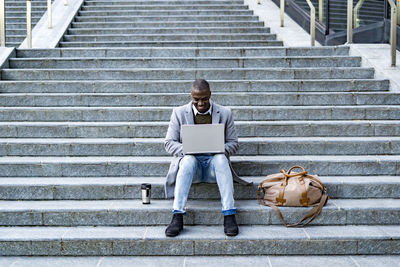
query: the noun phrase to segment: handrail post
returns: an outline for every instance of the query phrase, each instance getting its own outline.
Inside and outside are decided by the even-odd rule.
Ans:
[[[285,4],[285,0],[280,0],[280,27],[284,27],[284,16]]]
[[[260,5],[261,4],[261,0],[257,0],[257,4]]]
[[[353,28],[356,28],[360,26],[359,23],[360,19],[359,18],[359,12],[361,8],[365,1],[366,0],[359,0],[353,10]]]
[[[315,46],[315,8],[311,1],[312,0],[306,0],[308,5],[309,5],[310,9],[310,14],[311,12],[310,19],[310,28],[311,42],[311,46]]]
[[[400,11],[399,13],[400,7],[400,0],[397,0],[397,24],[400,25]]]
[[[64,0],[64,6],[68,6],[68,0]]]
[[[51,0],[47,0],[48,17],[48,28],[51,29],[52,27],[52,4]]]
[[[352,21],[353,17],[352,13],[353,9],[353,0],[346,0],[348,1],[347,12],[347,43],[350,44],[353,42],[353,27],[352,29],[353,23]]]
[[[5,0],[0,0],[0,35],[1,35],[0,39],[0,43],[1,47],[5,47],[6,45],[6,37],[5,20]]]
[[[391,66],[394,67],[396,66],[396,41],[397,35],[396,37],[397,23],[397,7],[395,2],[392,1],[394,0],[388,0],[389,3],[391,7],[391,32],[390,36],[391,50]]]
[[[32,48],[32,37],[31,20],[31,0],[27,0],[26,3],[27,10],[26,11],[27,32],[27,36],[28,48]]]
[[[324,0],[319,0],[319,21],[322,25],[323,22],[324,14]]]

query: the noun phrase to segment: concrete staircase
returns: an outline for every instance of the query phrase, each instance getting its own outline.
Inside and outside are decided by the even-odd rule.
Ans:
[[[32,256],[201,255],[336,255],[399,254],[400,238],[399,218],[400,214],[400,93],[389,92],[389,81],[374,79],[374,69],[360,67],[360,58],[349,56],[349,47],[289,48],[284,46],[240,1],[216,0],[212,1],[120,0],[116,1],[86,0],[58,49],[18,49],[7,68],[1,70],[0,97],[0,256]],[[235,185],[240,233],[238,237],[226,237],[223,232],[217,185],[203,184],[192,186],[185,229],[178,238],[165,238],[164,231],[171,218],[172,201],[164,199],[163,184],[171,159],[164,151],[162,143],[173,106],[189,102],[189,88],[194,78],[205,78],[210,81],[215,102],[231,107],[239,134],[240,150],[232,159],[235,170],[242,176],[255,182],[253,186]],[[302,165],[312,173],[320,174],[332,198],[312,226],[302,229],[288,229],[282,226],[272,209],[258,205],[255,199],[256,186],[265,176],[296,164]],[[152,183],[152,204],[144,206],[140,200],[140,185],[143,181]],[[295,222],[308,209],[298,208],[282,208],[288,222]]]
[[[21,43],[26,37],[26,1],[16,0],[5,0],[6,14],[6,46],[14,47],[18,47]],[[47,0],[35,0],[31,1],[32,5],[32,29],[47,10]]]

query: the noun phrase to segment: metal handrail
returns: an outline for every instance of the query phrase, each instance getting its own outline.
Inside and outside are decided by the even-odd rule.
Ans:
[[[391,29],[390,33],[391,53],[391,66],[394,67],[396,66],[396,42],[397,18],[397,8],[396,3],[392,0],[388,0],[389,3],[391,7]]]
[[[47,0],[48,17],[48,28],[51,29],[52,27],[52,4],[51,0]]]
[[[399,13],[400,7],[400,0],[397,0],[397,24],[400,25],[400,11]]]
[[[323,22],[324,12],[324,0],[319,0],[319,21],[322,25]]]
[[[312,0],[306,0],[308,5],[309,5],[310,11],[310,28],[311,42],[311,46],[315,46],[315,8],[311,1]]]
[[[352,19],[353,21],[353,0],[348,0],[347,13],[347,44],[351,44],[353,41],[352,34],[353,36],[353,27],[352,29],[353,24]]]
[[[359,16],[359,12],[361,8],[365,1],[366,0],[359,0],[353,10],[353,15],[354,13],[353,20],[353,28],[356,28],[360,26],[359,21],[360,21]]]
[[[27,36],[28,48],[32,48],[32,35],[31,18],[31,0],[27,0],[26,3],[26,8],[27,6],[26,12],[27,16],[26,20],[27,24]]]
[[[284,14],[285,4],[285,0],[280,0],[280,27],[284,27]]]
[[[1,47],[5,47],[6,45],[6,38],[5,21],[5,0],[0,0],[0,35],[0,43]]]

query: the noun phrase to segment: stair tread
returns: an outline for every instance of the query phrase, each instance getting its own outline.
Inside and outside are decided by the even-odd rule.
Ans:
[[[56,69],[50,68],[30,68],[10,69],[8,68],[2,69],[2,72],[19,72],[28,71],[33,72],[37,71],[41,72],[48,71],[68,71],[66,72],[77,71],[81,72],[84,71],[88,72],[91,71],[97,71],[100,69],[105,72],[108,71],[134,72],[137,71],[145,71],[149,70],[154,71],[160,70],[167,71],[171,71],[175,70],[182,71],[195,71],[200,69],[203,70],[226,70],[226,69],[238,71],[264,70],[267,71],[300,71],[305,70],[328,71],[335,70],[339,71],[362,70],[369,70],[374,71],[374,68],[368,67],[287,67],[279,68],[265,67],[257,68],[253,67],[235,68],[215,68],[211,67],[203,68],[173,68],[169,67],[165,68],[145,68],[141,67],[133,69],[131,68],[75,68],[73,70],[66,68],[60,68]]]
[[[14,257],[4,257],[0,260],[0,264],[7,266],[46,266],[50,263],[53,266],[66,266],[72,263],[78,266],[144,266],[159,266],[161,262],[163,266],[196,266],[200,265],[215,266],[229,265],[234,267],[249,266],[263,266],[267,265],[273,267],[282,266],[282,264],[290,266],[295,266],[302,262],[307,262],[313,266],[320,266],[333,267],[339,264],[343,266],[348,266],[353,265],[355,261],[361,266],[396,266],[400,260],[400,256],[392,255],[380,255],[368,256],[364,255],[342,256],[335,255],[333,256],[280,256],[241,256],[234,255],[230,256],[210,256],[206,257],[202,256],[124,256],[107,256],[103,257],[99,256],[76,256],[72,258],[67,256],[47,257],[24,256]]]
[[[189,57],[184,56],[184,57],[136,57],[56,57],[18,58],[10,58],[11,61],[54,61],[52,60],[61,61],[74,61],[78,60],[85,61],[105,61],[118,60],[122,61],[127,60],[190,60],[203,60],[208,59],[219,60],[217,59],[226,60],[232,60],[255,59],[257,60],[262,59],[317,59],[323,59],[327,60],[334,59],[361,59],[357,56],[337,56],[282,56],[244,56],[234,57],[230,56],[224,57],[207,56]]]
[[[131,177],[125,176],[127,177],[28,177],[30,178],[22,177],[0,177],[0,185],[3,186],[11,185],[22,186],[51,186],[74,185],[76,186],[83,185],[139,185],[144,182],[150,183],[154,186],[158,186],[163,187],[165,183],[165,177]],[[367,185],[394,184],[400,184],[400,176],[321,176],[320,178],[323,183],[327,185],[332,184],[341,184],[348,185],[352,184]],[[264,180],[266,176],[243,176],[242,178],[257,184]]]
[[[325,96],[340,96],[344,95],[349,96],[400,96],[400,92],[384,92],[333,92],[306,92],[308,91],[300,92],[254,92],[226,91],[220,92],[216,91],[218,92],[213,92],[213,96],[243,96],[252,96],[256,97],[261,96]],[[9,97],[32,96],[40,97],[55,96],[123,96],[183,96],[187,97],[187,93],[178,92],[174,93],[163,93],[141,92],[128,92],[124,93],[116,92],[105,92],[95,93],[97,92],[89,93],[85,92],[81,93],[75,92],[50,92],[46,93],[26,92],[18,92],[14,93],[1,93],[1,97]],[[363,104],[366,105],[378,105],[376,104]],[[341,105],[345,106],[348,104],[343,104]],[[22,83],[25,81],[19,81]],[[353,105],[359,105],[358,103]],[[392,105],[391,103],[386,105]]]
[[[8,138],[0,137],[0,143],[7,144],[23,144],[27,143],[42,144],[69,144],[73,143],[80,144],[78,143],[87,144],[124,144],[137,142],[150,143],[163,143],[165,138],[48,138],[44,139],[32,138]],[[335,141],[348,142],[367,143],[373,141],[400,141],[400,136],[387,136],[383,137],[379,136],[361,137],[239,137],[239,142],[281,142],[286,143],[309,142],[330,142]]]
[[[185,226],[185,230],[178,236],[173,239],[165,237],[165,226],[128,226],[120,227],[102,226],[90,227],[86,226],[72,227],[0,227],[0,241],[48,241],[53,240],[57,241],[78,240],[150,240],[193,240],[197,241],[204,240],[224,240],[228,241],[243,240],[330,240],[360,240],[369,239],[396,240],[400,239],[400,227],[391,225],[383,226],[370,225],[366,226],[349,225],[343,226],[314,226],[311,228],[294,228],[288,229],[282,226],[257,226],[240,226],[240,235],[233,237],[229,237],[225,236],[222,230],[222,226]]]
[[[163,210],[164,211],[171,211],[173,200],[168,200],[152,199],[150,205],[143,205],[141,200],[137,199],[131,200],[123,200],[30,200],[22,200],[16,201],[0,200],[0,212],[69,212],[88,211],[88,212],[121,210],[126,211],[131,210],[151,212]],[[393,199],[389,198],[379,199],[333,199],[328,202],[323,210],[381,210],[396,210],[400,211],[400,199]],[[218,200],[189,200],[187,205],[188,211],[194,212],[199,211],[216,211],[220,212],[222,203]],[[259,205],[255,197],[251,200],[235,200],[235,206],[239,212],[244,212],[249,211],[253,212],[260,211],[270,211],[270,207]],[[279,207],[284,212],[290,212],[302,210],[302,211],[310,209],[309,207],[305,208],[301,207]]]
[[[175,37],[184,36],[182,37],[189,36],[209,36],[208,34],[196,33],[178,33],[170,34],[166,33],[160,34],[137,34],[131,33],[133,34],[84,34],[74,35],[66,34],[63,36],[67,38],[70,37],[74,37],[78,38],[83,37],[109,37],[118,36],[125,37],[123,36],[130,37],[136,37],[134,36],[141,37]],[[271,33],[216,33],[212,35],[215,36],[246,36],[250,37],[257,36],[275,36],[275,34]]]
[[[0,157],[0,164],[19,164],[23,163],[30,164],[41,164],[62,163],[81,164],[86,163],[101,164],[117,162],[124,163],[145,163],[149,162],[156,163],[169,163],[172,157],[168,156],[141,156],[137,157],[133,156],[110,156],[106,157],[102,156],[76,157],[45,157],[47,156],[33,157],[28,156],[24,157],[6,156],[4,157]],[[331,162],[339,162],[337,161],[350,162],[354,161],[361,162],[379,162],[400,160],[400,155],[308,155],[304,156],[300,155],[276,156],[258,155],[256,156],[233,156],[230,158],[234,164],[234,162],[275,162],[286,161],[309,162],[314,162],[314,163],[330,161]]]
[[[391,110],[395,110],[400,109],[400,105],[357,105],[351,106],[347,105],[339,106],[341,105],[323,106],[319,105],[311,106],[304,106],[300,105],[296,106],[264,106],[258,105],[254,106],[238,105],[233,106],[225,106],[231,109],[244,110],[248,109],[255,110],[271,110],[284,108],[285,109],[307,110],[316,109],[356,109],[366,109]],[[169,106],[142,106],[138,107],[126,106],[97,106],[83,107],[79,106],[59,107],[48,106],[40,107],[24,107],[19,106],[15,107],[0,107],[4,110],[75,110],[95,110],[99,109],[106,110],[156,110],[171,110],[172,112],[173,107]]]
[[[19,126],[28,126],[32,125],[43,126],[56,126],[60,125],[71,126],[115,126],[119,125],[124,126],[142,126],[167,126],[169,121],[140,121],[136,122],[116,121],[111,122],[109,121],[104,121],[99,122],[95,121],[87,121],[83,122],[79,121],[48,121],[50,122],[42,121],[9,121],[11,122],[0,121],[0,126],[10,126],[14,125]],[[369,125],[374,124],[393,125],[391,124],[397,125],[400,121],[400,120],[296,120],[294,121],[288,120],[286,121],[235,121],[236,125],[300,125],[325,125],[323,124],[332,125],[347,125],[351,124],[358,125]]]
[[[48,83],[86,83],[90,84],[97,83],[110,83],[114,84],[123,83],[169,83],[173,84],[178,83],[187,83],[193,80],[182,79],[178,80],[170,79],[172,80],[162,80],[164,79],[156,80],[139,80],[141,79],[135,80],[128,79],[124,80],[115,80],[117,81],[100,79],[98,80],[73,80],[75,79],[67,80],[62,80],[58,79],[50,80],[36,81],[26,80],[20,79],[22,80],[2,80],[1,83],[30,83],[28,84],[37,83],[43,84]],[[303,79],[300,81],[296,80],[278,79],[259,79],[261,80],[252,79],[240,80],[236,79],[228,80],[224,79],[218,80],[207,80],[211,83],[238,82],[248,83],[249,82],[289,82],[331,82],[329,81],[338,82],[350,82],[365,81],[369,82],[380,81],[388,81],[388,79],[361,78],[359,79],[325,79],[321,78],[319,79]],[[245,91],[236,91],[239,92],[248,93]],[[50,69],[39,69],[42,70],[52,70]],[[113,71],[119,69],[109,69]],[[26,69],[18,69],[21,70],[28,70]],[[29,69],[32,70],[39,70],[37,69]],[[13,69],[6,69],[7,71]],[[69,69],[63,69],[66,70],[71,70]],[[320,92],[325,92],[323,91],[317,91]],[[370,93],[375,93],[374,91]],[[152,70],[155,68],[151,68]],[[270,93],[269,91],[266,92]]]

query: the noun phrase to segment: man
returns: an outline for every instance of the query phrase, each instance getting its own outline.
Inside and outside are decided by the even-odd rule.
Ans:
[[[224,216],[224,231],[226,235],[231,236],[237,235],[239,230],[235,219],[236,209],[234,206],[233,190],[233,180],[245,184],[250,184],[239,178],[233,170],[228,157],[232,155],[238,150],[238,140],[231,111],[227,108],[212,102],[210,88],[208,82],[204,80],[199,79],[194,81],[191,90],[192,101],[188,104],[175,108],[172,113],[166,137],[164,142],[166,151],[174,156],[171,163],[167,177],[165,189],[167,198],[174,197],[172,221],[166,229],[166,236],[177,236],[183,228],[183,215],[186,213],[185,208],[190,187],[193,182],[198,182],[217,183],[220,191],[222,207],[222,212]],[[225,124],[225,154],[207,154],[187,155],[183,154],[182,145],[181,126],[187,124],[212,124]]]

